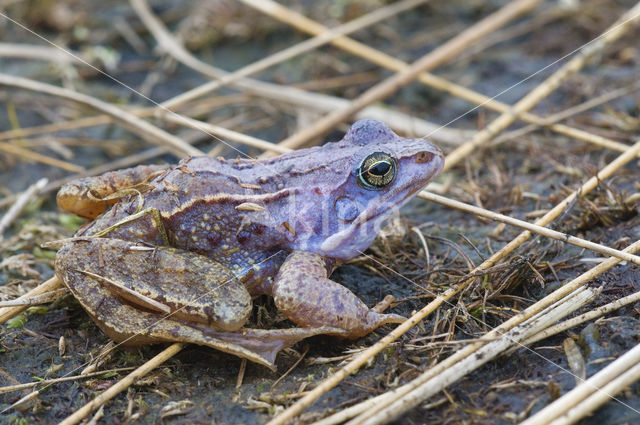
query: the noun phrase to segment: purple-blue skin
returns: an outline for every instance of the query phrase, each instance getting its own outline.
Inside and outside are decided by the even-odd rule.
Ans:
[[[93,317],[110,336],[120,340],[135,333],[133,320],[130,327],[122,326],[123,318],[111,319],[105,316],[126,314],[119,311],[115,301],[111,310],[99,310],[93,300],[95,279],[83,272],[70,277],[70,270],[79,269],[79,256],[109,256],[137,242],[169,251],[168,258],[178,260],[185,252],[199,264],[211,263],[233,273],[251,295],[263,293],[273,295],[277,306],[291,320],[308,329],[307,333],[295,329],[295,338],[284,338],[281,331],[260,338],[281,341],[281,345],[266,353],[254,344],[249,349],[268,361],[263,361],[221,345],[220,340],[241,345],[236,332],[223,337],[218,330],[231,331],[245,323],[217,326],[214,319],[205,332],[184,318],[176,328],[185,327],[190,333],[196,328],[205,333],[201,337],[185,336],[178,331],[152,333],[142,342],[185,341],[209,345],[271,366],[276,351],[298,339],[318,333],[332,333],[354,338],[363,335],[383,324],[403,321],[401,316],[380,313],[386,304],[369,309],[352,292],[327,278],[336,265],[358,255],[372,243],[383,221],[439,173],[443,165],[443,156],[437,147],[421,139],[407,139],[396,136],[383,122],[362,120],[355,123],[341,141],[260,160],[229,160],[200,157],[187,158],[174,167],[159,171],[139,167],[69,184],[58,193],[59,206],[72,211],[81,211],[80,200],[98,211],[105,208],[105,202],[96,199],[138,182],[141,195],[122,192],[123,199],[76,234],[83,237],[94,235],[127,242],[122,249],[119,242],[104,243],[94,238],[82,243],[72,242],[61,249],[56,262],[57,272]],[[150,292],[171,283],[145,275]],[[115,279],[118,271],[101,269],[97,264],[90,273]],[[215,345],[206,333],[217,332]],[[133,221],[129,217],[141,210],[145,212]],[[126,298],[129,303],[137,303],[135,298]],[[210,282],[212,289],[221,282]],[[83,245],[81,253],[75,246]]]

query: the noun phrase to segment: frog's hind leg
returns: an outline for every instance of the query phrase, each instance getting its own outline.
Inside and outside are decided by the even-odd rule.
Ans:
[[[340,333],[340,329],[324,328],[319,329],[265,330],[242,329],[251,311],[251,298],[241,282],[219,263],[197,254],[166,247],[150,248],[123,240],[99,239],[77,240],[62,247],[56,259],[56,272],[102,330],[115,341],[135,345],[163,342],[184,342],[205,345],[254,361],[273,369],[275,356],[281,350],[304,338],[322,333]]]
[[[136,167],[107,173],[99,176],[83,178],[65,184],[59,191],[56,198],[59,206],[65,210],[83,217],[94,219],[108,207],[118,201],[118,197],[110,198],[113,194],[125,189],[141,185],[149,181],[162,172],[168,169],[170,165],[141,165]]]
[[[236,332],[230,332],[220,331],[196,324],[168,319],[158,315],[141,311],[121,302],[113,294],[106,294],[101,300],[102,306],[109,305],[109,309],[117,311],[116,315],[100,319],[90,315],[103,331],[114,341],[128,345],[141,345],[165,342],[181,342],[207,346],[251,361],[265,366],[274,371],[276,370],[275,361],[276,355],[283,349],[291,346],[303,339],[314,335],[336,333],[341,331],[334,328],[325,327],[317,328],[312,330],[303,328],[276,330],[242,329]]]

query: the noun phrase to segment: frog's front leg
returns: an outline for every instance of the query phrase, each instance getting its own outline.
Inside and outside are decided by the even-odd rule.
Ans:
[[[327,263],[323,257],[318,254],[306,251],[293,251],[287,258],[281,268],[273,284],[273,294],[276,305],[289,319],[303,327],[313,327],[328,326],[343,329],[347,332],[348,337],[353,338],[364,336],[383,324],[392,323],[400,323],[407,320],[403,317],[395,314],[381,314],[376,307],[370,309],[354,294],[346,288],[328,278]]]

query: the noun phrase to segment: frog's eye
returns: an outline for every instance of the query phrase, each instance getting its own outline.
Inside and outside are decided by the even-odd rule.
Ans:
[[[387,153],[381,152],[374,152],[366,157],[361,163],[357,171],[359,184],[367,189],[374,190],[379,190],[390,184],[395,178],[397,168],[395,159]]]

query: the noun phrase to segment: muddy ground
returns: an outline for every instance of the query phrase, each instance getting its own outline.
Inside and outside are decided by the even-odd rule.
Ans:
[[[241,360],[210,349],[191,345],[106,405],[102,422],[260,424],[339,368],[345,355],[372,345],[392,328],[387,325],[357,342],[326,337],[314,337],[278,355],[276,372],[248,363],[241,384],[237,385]],[[300,422],[306,423],[405,383],[461,346],[450,342],[475,338],[594,265],[600,255],[537,236],[485,277],[481,277],[452,304],[447,304],[304,412]],[[639,305],[628,306],[595,323],[583,325],[487,364],[395,422],[405,424],[508,424],[517,422],[576,385],[562,345],[567,337],[576,341],[590,376],[640,341]],[[346,285],[371,306],[390,293],[398,299],[393,312],[409,316],[517,235],[518,231],[439,205],[415,199],[394,219],[367,252],[373,259],[359,257],[335,271],[333,279]],[[447,196],[530,221],[537,211],[549,209],[619,154],[542,129],[476,151],[464,161],[437,180],[450,188]],[[548,1],[434,73],[492,97],[505,90],[498,100],[513,104],[562,64],[547,66],[600,34],[633,4],[629,1]],[[127,2],[65,1],[2,2],[5,14],[50,40],[91,57],[100,68],[159,103],[208,79],[163,57]],[[110,342],[71,296],[33,308],[0,330],[0,386],[77,374]],[[153,1],[151,6],[175,34],[180,34],[196,57],[230,71],[305,39],[302,33],[231,1],[189,2],[179,6],[169,1]],[[58,210],[53,189],[34,200],[9,229],[0,243],[0,299],[12,299],[53,275],[54,250],[39,247],[42,243],[71,236],[83,221]],[[505,3],[498,1],[435,1],[355,34],[356,39],[410,63]],[[636,203],[623,201],[638,192],[638,162],[634,160],[556,220],[554,229],[620,249],[640,238],[640,224]],[[267,70],[256,78],[351,99],[391,73],[331,46]],[[277,143],[319,115],[314,112],[224,88],[196,117]],[[149,149],[149,145],[119,126],[110,124],[8,139],[9,144],[28,146],[39,152],[89,169]],[[637,27],[536,107],[534,112],[544,117],[637,81],[640,69]],[[0,395],[1,423],[46,424],[61,421],[127,373],[120,372],[46,386],[35,399],[16,408],[7,408],[30,391],[15,391]],[[138,95],[91,69],[31,58],[2,58],[0,71],[68,87],[121,105],[150,106]],[[498,115],[432,88],[414,82],[384,102],[389,107],[450,128],[475,131]],[[0,131],[36,126],[94,115],[90,110],[32,92],[0,88]],[[637,91],[569,118],[565,123],[630,145],[640,133],[640,98]],[[56,180],[70,175],[70,171],[21,159],[2,150],[0,154],[0,190],[6,198],[22,191],[42,177]],[[591,284],[604,289],[588,310],[640,290],[638,265],[623,264],[596,278]],[[352,19],[387,2],[288,2],[312,18],[331,25]],[[130,349],[119,348],[98,366],[98,370],[139,366],[163,349],[162,345]],[[612,400],[581,424],[639,423],[636,412]],[[206,135],[169,125],[167,130],[196,144],[203,151],[230,157],[237,155]],[[270,298],[258,298],[252,319],[253,326],[284,327],[292,325],[279,316]],[[2,42],[46,45],[42,40],[0,17]],[[618,397],[627,405],[640,410],[640,388],[636,384]],[[147,163],[176,162],[176,157],[166,153]],[[275,382],[304,355],[304,359],[281,381]],[[440,143],[445,154],[453,150],[456,143]],[[428,260],[417,231],[422,232],[428,247]],[[327,137],[337,141],[346,125]],[[260,151],[237,146],[251,156]],[[63,354],[58,347],[62,335],[66,342]]]

